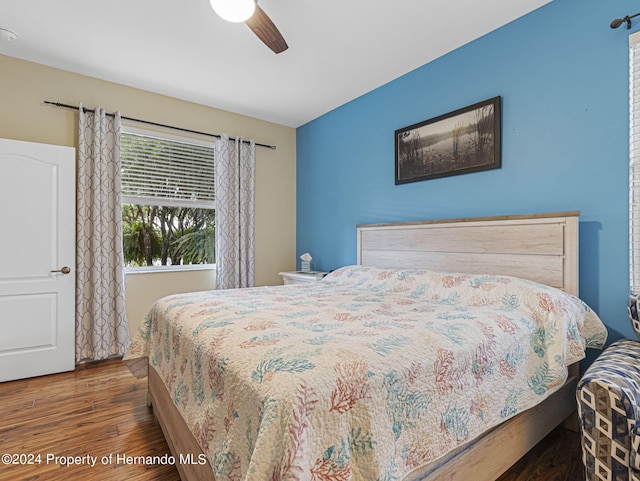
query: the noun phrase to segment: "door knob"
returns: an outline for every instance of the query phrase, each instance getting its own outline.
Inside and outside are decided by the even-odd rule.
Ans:
[[[49,272],[56,273],[69,274],[71,271],[70,267],[66,266],[65,266],[58,270],[52,270]]]

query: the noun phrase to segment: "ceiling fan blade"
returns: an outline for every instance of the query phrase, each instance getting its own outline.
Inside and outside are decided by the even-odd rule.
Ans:
[[[254,33],[276,54],[280,53],[288,49],[288,45],[275,25],[264,11],[256,4],[256,9],[253,15],[245,22]]]

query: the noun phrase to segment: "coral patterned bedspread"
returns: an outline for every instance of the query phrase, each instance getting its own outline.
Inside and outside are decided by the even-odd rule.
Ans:
[[[402,270],[383,270],[358,266],[339,268],[319,283],[204,292],[170,296],[155,302],[124,360],[129,363],[145,355],[162,378],[182,416],[209,459],[217,481],[284,480],[358,480],[377,481],[410,479],[422,467],[508,418],[540,402],[565,382],[568,365],[583,358],[585,347],[602,347],[607,332],[595,313],[579,299],[552,288],[516,278]]]

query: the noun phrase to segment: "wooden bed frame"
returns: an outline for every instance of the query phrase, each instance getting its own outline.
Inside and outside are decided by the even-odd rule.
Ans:
[[[357,226],[358,264],[387,268],[420,268],[453,272],[482,273],[516,276],[556,287],[574,295],[578,295],[578,211],[557,213],[363,225]],[[571,366],[568,382],[539,405],[514,417],[460,448],[439,462],[411,475],[411,480],[432,481],[445,479],[449,481],[494,481],[552,430],[576,412],[575,392],[578,374],[577,366]],[[149,364],[149,401],[161,426],[173,455],[178,459],[180,454],[192,454],[195,461],[202,452],[173,403],[158,373]],[[177,464],[182,481],[215,480],[210,464]]]

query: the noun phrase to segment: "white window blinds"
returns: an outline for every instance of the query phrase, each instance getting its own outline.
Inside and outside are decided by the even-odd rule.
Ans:
[[[189,139],[180,139],[135,129],[128,128],[121,133],[122,189],[122,204],[140,204],[211,208],[215,208],[214,169],[214,152],[212,143]]]
[[[630,227],[630,283],[631,293],[640,294],[640,32],[629,36],[630,58],[630,160],[629,193]]]

